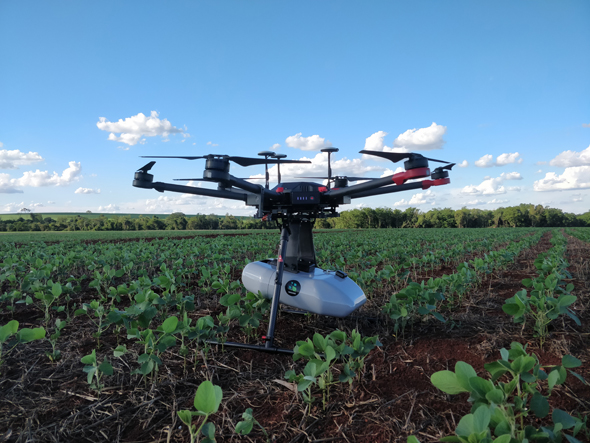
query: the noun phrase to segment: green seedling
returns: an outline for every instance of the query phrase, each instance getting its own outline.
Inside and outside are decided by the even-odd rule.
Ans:
[[[521,344],[513,342],[510,350],[501,349],[501,360],[484,365],[491,375],[490,380],[479,377],[471,365],[460,361],[455,366],[455,371],[438,371],[431,376],[432,384],[447,394],[455,395],[464,392],[470,393],[469,401],[473,404],[471,413],[461,419],[456,429],[456,436],[445,437],[440,441],[468,443],[497,443],[526,442],[533,440],[560,442],[564,436],[570,443],[579,442],[575,437],[586,424],[582,421],[558,409],[554,409],[552,415],[554,426],[548,427],[534,428],[535,422],[548,416],[550,409],[548,399],[555,387],[565,382],[567,375],[567,369],[582,365],[579,360],[569,355],[564,356],[560,366],[541,365],[536,355],[529,355]],[[572,436],[562,433],[567,429],[572,429]],[[570,373],[585,382],[581,376],[571,371]]]
[[[3,358],[19,344],[22,343],[26,343],[44,338],[46,334],[45,328],[23,328],[19,330],[19,322],[15,320],[11,320],[6,324],[0,327],[0,369],[3,362]],[[10,341],[7,340],[14,335],[16,336]],[[4,348],[5,345],[8,349]]]
[[[259,426],[264,434],[267,441],[270,441],[268,434],[265,429],[253,416],[253,412],[251,408],[248,408],[242,415],[242,421],[238,422],[235,428],[235,432],[239,435],[249,435],[255,425]]]
[[[215,442],[215,427],[213,423],[207,423],[209,416],[217,412],[221,403],[223,397],[223,393],[220,387],[212,384],[210,381],[206,380],[199,385],[194,398],[194,407],[197,411],[185,410],[178,411],[177,413],[182,422],[188,426],[191,438],[191,443],[195,443],[201,433],[205,438],[200,442],[205,443],[210,443]],[[200,416],[204,417],[198,428],[192,424],[192,420],[193,416]]]
[[[91,388],[97,391],[99,396],[104,386],[101,382],[103,375],[113,375],[113,368],[106,358],[99,365],[96,355],[96,350],[93,349],[91,354],[84,356],[81,360],[81,362],[86,365],[82,370],[87,373],[87,381]]]
[[[55,326],[54,333],[50,335],[49,341],[50,341],[52,348],[52,352],[46,352],[47,357],[53,362],[57,362],[61,357],[61,351],[56,348],[58,339],[61,335],[62,329],[67,325],[67,321],[63,321],[58,318],[55,322]]]
[[[143,331],[133,328],[128,330],[128,338],[134,338],[138,339],[140,343],[144,345],[144,353],[139,356],[137,361],[141,366],[136,370],[132,374],[140,374],[146,376],[154,371],[157,373],[162,362],[159,356],[160,354],[176,344],[176,339],[172,334],[177,332],[178,318],[173,315],[164,321],[155,331],[148,329]]]
[[[87,315],[95,326],[98,331],[92,335],[97,339],[97,346],[100,347],[100,338],[105,329],[109,327],[107,323],[106,328],[104,324],[105,316],[106,313],[104,306],[98,300],[94,300],[90,303],[84,303],[81,309],[76,310],[74,313],[75,316],[80,315]],[[98,320],[94,321],[93,315]]]
[[[61,284],[57,283],[53,283],[49,280],[48,288],[41,288],[41,290],[35,292],[35,298],[41,300],[44,306],[45,316],[45,322],[47,326],[50,319],[50,309],[52,304],[59,298],[62,293],[62,288]]]

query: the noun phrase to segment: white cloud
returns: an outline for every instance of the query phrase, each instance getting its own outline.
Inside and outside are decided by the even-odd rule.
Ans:
[[[553,172],[546,173],[545,177],[542,179],[534,182],[534,191],[541,191],[567,190],[580,189],[585,189],[590,188],[590,166],[576,166],[574,167],[569,167],[564,170],[563,174],[559,175]]]
[[[405,171],[405,169],[401,167],[397,167],[395,170],[395,171],[388,168],[384,170],[382,174],[381,173],[380,178],[396,174]]]
[[[506,180],[522,180],[523,178],[520,173],[516,172],[511,172],[509,173],[502,173],[500,177],[501,179]]]
[[[210,141],[206,143],[208,144],[207,145],[214,147],[219,146],[219,145]]]
[[[75,192],[77,194],[100,194],[100,189],[96,189],[79,187]]]
[[[280,168],[282,180],[291,180],[301,176],[327,176],[328,166],[328,157],[327,153],[319,152],[312,158],[303,157],[299,160],[309,160],[312,164],[281,164]],[[372,172],[381,172],[385,168],[376,166],[367,166],[362,159],[357,158],[352,160],[345,158],[335,160],[332,154],[332,170],[333,176],[357,176]],[[277,179],[277,164],[269,168],[269,173],[272,181]],[[263,178],[265,174],[258,174],[256,175],[251,175],[250,178]]]
[[[40,171],[40,170],[24,172],[22,177],[16,179],[12,178],[7,174],[0,174],[0,193],[18,193],[23,192],[15,188],[27,186],[32,187],[57,186],[65,186],[79,179],[81,170],[80,162],[71,161],[68,168],[63,171],[61,175],[55,172],[51,174],[47,171]]]
[[[110,205],[103,206],[99,206],[98,211],[96,212],[103,213],[112,213],[119,212],[120,210],[119,206],[112,204],[108,204]]]
[[[583,123],[582,126],[588,128],[590,128],[590,123]]]
[[[507,180],[521,180],[522,176],[516,172],[512,172],[510,173],[502,173],[500,177],[493,178],[491,177],[486,177],[482,183],[476,186],[472,185],[465,186],[461,191],[461,194],[472,195],[488,195],[503,194],[509,191],[520,191],[520,188],[512,187],[507,189],[502,183]]]
[[[274,151],[278,150],[281,146],[279,143],[276,143],[272,145],[269,149],[269,150]]]
[[[493,162],[493,157],[490,153],[486,155],[482,156],[479,160],[475,161],[475,166],[483,168],[490,167],[492,167],[494,163]]]
[[[405,199],[398,201],[393,204],[394,207],[401,206],[415,206],[428,204],[433,205],[435,204],[435,196],[437,195],[430,190],[428,190],[425,192],[418,193],[413,195],[409,201]]]
[[[494,162],[493,157],[490,153],[483,156],[478,160],[474,162],[477,167],[485,168],[495,166],[504,166],[510,164],[518,163],[519,165],[523,161],[518,152],[513,153],[504,153],[498,156]]]
[[[379,131],[366,138],[364,149],[367,150],[379,151],[383,151],[386,147],[384,143],[384,137],[388,134],[384,131]],[[386,149],[391,149],[390,147]]]
[[[469,164],[467,160],[465,160],[462,162],[457,164],[458,167],[464,168],[469,166]]]
[[[152,111],[149,118],[142,113],[124,119],[120,119],[116,122],[107,121],[105,117],[100,117],[97,126],[100,130],[110,132],[108,140],[121,142],[133,147],[136,143],[145,144],[145,137],[162,136],[165,140],[169,134],[182,133],[184,137],[191,136],[185,130],[174,126],[166,119],[159,119],[157,111]],[[118,137],[116,133],[120,134]]]
[[[314,135],[307,137],[302,137],[301,132],[291,136],[287,137],[285,141],[288,146],[293,148],[300,149],[306,151],[318,151],[326,147],[332,146],[332,143],[330,141],[323,138],[318,135]]]
[[[540,169],[537,171],[535,172],[538,174],[544,172]]]
[[[504,153],[497,157],[495,165],[498,166],[504,166],[510,164],[516,163],[520,164],[523,160],[518,152],[514,152],[516,153]]]
[[[508,203],[509,200],[505,199],[497,199],[495,198],[487,202],[487,204],[501,204]]]
[[[118,149],[126,151],[130,150],[130,148],[128,145],[127,147],[123,146],[118,146],[117,149]]]
[[[399,135],[394,141],[393,148],[403,148],[409,151],[426,151],[438,149],[441,149],[446,142],[442,139],[447,130],[447,126],[438,125],[433,122],[431,126],[425,128],[415,129],[410,129]]]
[[[548,163],[552,166],[562,167],[566,167],[581,166],[590,165],[590,146],[584,150],[579,152],[570,150],[564,151],[558,155]]]
[[[9,203],[4,205],[2,209],[3,212],[11,213],[15,213],[17,212],[24,207],[25,207],[25,205],[24,201],[20,203]]]
[[[25,153],[18,150],[0,150],[0,169],[17,169],[19,166],[26,165],[43,161],[43,158],[36,152],[31,152]]]
[[[486,202],[478,199],[475,200],[471,201],[470,201],[466,203],[467,206],[471,206],[482,205],[486,204]]]
[[[3,144],[1,141],[0,143],[0,148],[4,147],[3,146]]]
[[[579,202],[583,201],[583,197],[582,194],[573,194],[572,197],[572,201],[575,202]]]

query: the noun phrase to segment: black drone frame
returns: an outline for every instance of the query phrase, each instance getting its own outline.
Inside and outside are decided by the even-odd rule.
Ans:
[[[328,177],[308,177],[327,180],[327,186],[311,182],[298,182],[280,183],[280,164],[295,163],[305,164],[311,161],[285,160],[284,155],[265,150],[258,154],[265,158],[251,158],[212,154],[205,156],[154,156],[148,158],[178,158],[190,160],[207,159],[202,179],[179,179],[182,180],[207,181],[218,183],[218,190],[153,181],[153,175],[148,172],[156,162],[152,161],[136,171],[133,186],[162,192],[166,191],[243,201],[246,205],[258,207],[257,217],[267,221],[276,220],[281,230],[281,234],[276,265],[276,274],[267,335],[262,337],[265,345],[255,345],[231,342],[222,343],[226,346],[280,353],[293,353],[293,350],[274,347],[274,337],[284,270],[291,272],[310,272],[317,266],[312,231],[316,218],[336,217],[338,205],[350,203],[352,199],[418,189],[425,189],[450,183],[448,171],[455,165],[444,161],[428,158],[416,153],[399,153],[364,150],[359,153],[380,157],[396,162],[405,159],[405,171],[377,179],[360,177],[331,176],[330,156],[339,149],[331,147],[321,150],[328,154]],[[230,160],[242,166],[265,165],[265,186],[255,184],[229,174]],[[277,164],[279,183],[275,188],[269,189],[268,164]],[[447,164],[431,172],[428,166],[428,160]],[[361,181],[365,181],[348,187],[348,181]]]

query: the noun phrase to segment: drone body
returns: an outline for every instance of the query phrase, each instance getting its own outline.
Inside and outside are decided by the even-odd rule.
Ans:
[[[133,186],[143,188],[238,200],[257,208],[257,217],[266,220],[275,220],[281,229],[281,237],[278,258],[250,263],[243,270],[242,281],[248,291],[261,294],[272,300],[268,333],[264,338],[265,346],[226,342],[225,345],[276,352],[293,352],[272,346],[279,302],[313,313],[338,317],[346,317],[365,303],[366,298],[361,288],[342,271],[324,271],[317,266],[313,237],[313,226],[316,219],[338,216],[337,209],[340,205],[351,203],[352,199],[416,189],[424,189],[450,183],[448,175],[454,164],[412,153],[397,153],[362,150],[363,154],[377,156],[396,162],[405,159],[405,171],[380,178],[332,176],[330,156],[339,149],[327,147],[321,151],[328,153],[328,177],[306,177],[327,180],[326,185],[310,181],[282,182],[280,175],[280,164],[291,163],[312,163],[308,161],[285,160],[284,155],[266,151],[258,153],[265,158],[251,158],[221,155],[193,156],[163,156],[150,158],[180,158],[188,160],[206,159],[203,178],[182,179],[214,182],[218,184],[218,189],[211,189],[185,186],[153,181],[153,175],[148,173],[155,163],[151,162],[139,169],[135,174]],[[230,175],[230,161],[244,166],[265,164],[265,187]],[[277,164],[279,183],[270,190],[269,183],[268,164]],[[447,164],[430,172],[428,160]],[[349,187],[349,181],[364,181]]]

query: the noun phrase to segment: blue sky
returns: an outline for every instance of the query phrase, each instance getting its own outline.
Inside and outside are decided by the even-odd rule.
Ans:
[[[522,203],[542,204],[581,214],[590,208],[590,2],[584,1],[312,1],[242,1],[0,2],[0,213],[15,212],[24,207],[40,212],[207,213],[247,215],[254,211],[242,203],[132,188],[133,172],[147,162],[140,155],[201,155],[211,153],[248,156],[270,149],[287,154],[290,159],[308,158],[314,162],[307,168],[281,168],[283,176],[326,174],[326,157],[318,151],[325,146],[339,147],[333,166],[335,173],[376,177],[389,174],[402,164],[362,157],[360,149],[411,151],[461,164],[453,169],[449,186],[356,200],[346,209],[361,206],[429,209],[437,207],[493,209]],[[202,176],[203,161],[161,160],[151,169],[157,181]],[[231,173],[244,177],[262,173],[261,167],[242,168],[234,165]]]

